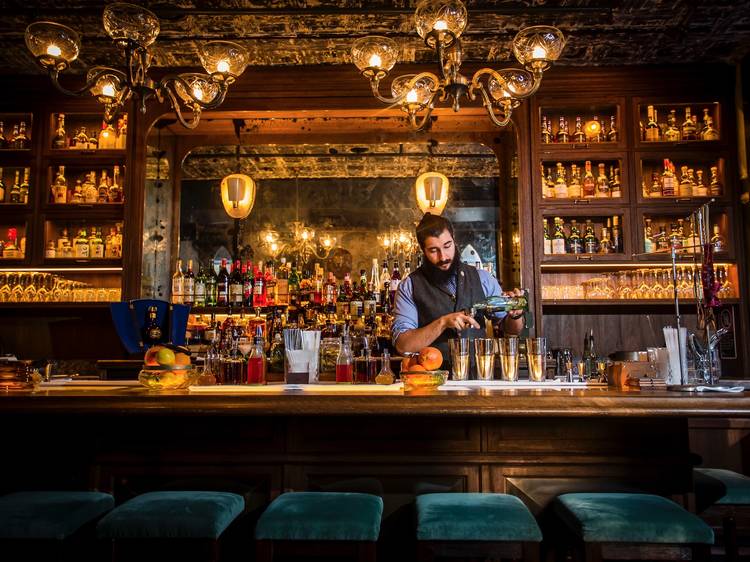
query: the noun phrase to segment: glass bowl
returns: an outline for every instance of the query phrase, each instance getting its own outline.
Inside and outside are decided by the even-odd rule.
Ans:
[[[404,384],[404,390],[408,391],[415,390],[434,390],[439,386],[445,384],[448,374],[448,370],[436,370],[428,371],[407,371],[401,372],[400,376],[401,380]]]
[[[197,369],[190,367],[183,369],[162,369],[148,367],[150,368],[144,368],[140,371],[138,379],[142,385],[151,390],[169,390],[184,389],[197,382],[200,374]]]

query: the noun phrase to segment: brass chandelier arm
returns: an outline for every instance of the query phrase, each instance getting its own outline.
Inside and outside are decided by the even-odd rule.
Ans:
[[[431,123],[431,115],[435,107],[434,103],[434,99],[439,93],[435,92],[430,99],[426,112],[419,121],[417,118],[417,112],[412,111],[408,112],[410,124],[419,132],[428,130]]]
[[[161,92],[165,92],[176,115],[180,123],[185,127],[189,129],[195,129],[199,124],[201,113],[201,108],[197,105],[193,107],[193,118],[188,122],[183,115],[180,103],[176,95],[170,88],[165,88],[157,92],[157,96],[162,102],[163,100]]]
[[[49,68],[48,71],[49,76],[55,88],[62,93],[66,95],[79,97],[88,93],[96,84],[99,79],[108,74],[115,74],[119,77],[124,77],[123,73],[115,69],[109,68],[104,68],[98,72],[79,89],[77,90],[69,90],[61,85],[59,82],[59,70],[56,68]]]
[[[496,126],[501,127],[507,126],[511,119],[512,111],[512,101],[510,100],[498,102],[501,105],[502,117],[498,118],[498,116],[495,112],[496,104],[494,104],[490,96],[485,89],[483,84],[479,82],[476,87],[472,87],[472,92],[478,90],[482,96],[483,104],[491,120]]]
[[[172,90],[176,95],[176,85],[180,83],[186,95],[190,97],[192,103],[201,107],[201,109],[208,110],[214,109],[224,102],[229,87],[225,81],[216,81],[206,74],[206,80],[218,86],[218,91],[216,96],[211,101],[205,102],[193,95],[192,88],[185,79],[178,75],[171,74],[161,78],[156,87],[157,92],[163,90]]]
[[[423,72],[416,75],[409,81],[408,86],[404,88],[404,93],[399,96],[388,98],[385,97],[380,94],[379,89],[380,80],[376,78],[370,80],[373,95],[381,102],[389,104],[397,104],[402,102],[406,97],[408,93],[418,81],[424,78],[429,78],[435,83],[436,87],[440,87],[441,81],[435,73],[427,72]],[[400,76],[393,79],[396,80],[402,76]]]

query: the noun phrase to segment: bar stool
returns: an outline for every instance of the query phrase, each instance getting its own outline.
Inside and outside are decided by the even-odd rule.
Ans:
[[[726,562],[733,562],[739,559],[739,549],[741,540],[746,543],[750,535],[750,478],[731,470],[706,468],[695,468],[693,472],[697,511],[700,517],[712,527],[717,535],[717,544],[724,545]]]
[[[274,500],[261,516],[255,530],[257,562],[271,562],[275,554],[291,556],[346,556],[353,557],[360,562],[374,562],[383,510],[383,499],[371,494],[344,492],[292,492],[283,494]]]
[[[103,515],[114,507],[114,498],[107,493],[79,491],[35,491],[33,492],[19,492],[0,497],[0,559],[11,560],[48,559],[77,560],[86,559],[85,550],[93,550],[94,544],[93,524]]]
[[[558,496],[554,503],[554,510],[573,536],[575,549],[583,552],[585,562],[596,562],[610,558],[677,560],[685,560],[688,549],[692,560],[710,560],[710,546],[714,541],[713,531],[697,516],[688,512],[672,501],[657,495],[633,493],[569,493]]]
[[[243,511],[245,506],[243,497],[235,493],[207,491],[147,492],[126,502],[113,510],[98,523],[97,530],[98,537],[111,541],[113,561],[119,558],[158,559],[174,559],[179,549],[181,556],[214,561],[220,560],[220,536]]]
[[[535,519],[520,499],[507,494],[485,493],[432,493],[418,496],[416,501],[417,521],[418,559],[422,562],[432,561],[435,556],[448,557],[476,557],[538,561],[542,534]]]

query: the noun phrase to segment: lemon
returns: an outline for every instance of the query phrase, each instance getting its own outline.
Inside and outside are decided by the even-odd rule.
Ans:
[[[160,366],[168,367],[174,365],[176,359],[175,354],[171,349],[167,348],[160,348],[156,355],[156,360]]]

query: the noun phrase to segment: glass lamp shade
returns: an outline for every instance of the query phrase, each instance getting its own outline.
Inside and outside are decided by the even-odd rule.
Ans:
[[[488,85],[489,93],[495,101],[501,101],[507,99],[515,99],[527,97],[534,91],[535,83],[533,76],[530,72],[520,69],[504,69],[491,76],[488,81]]]
[[[431,97],[436,86],[435,82],[429,77],[423,77],[411,84],[416,75],[411,74],[400,76],[393,80],[391,87],[393,97],[398,98],[402,105],[411,111],[418,111],[424,108],[428,104]]]
[[[112,3],[105,7],[103,15],[103,23],[105,30],[112,39],[119,44],[123,44],[132,41],[143,47],[147,47],[155,41],[160,31],[160,25],[157,16],[152,12],[140,6],[128,3]]]
[[[448,201],[449,181],[445,175],[437,172],[427,172],[420,175],[415,182],[415,193],[418,206],[423,213],[429,212],[435,215],[440,215],[444,210]]]
[[[238,219],[243,219],[247,217],[252,209],[255,201],[256,187],[255,183],[249,176],[242,174],[230,174],[222,179],[221,184],[221,191],[222,203],[226,212],[230,217]]]
[[[428,36],[433,30],[450,32],[456,38],[460,37],[467,25],[468,17],[466,8],[461,0],[422,0],[416,5],[415,15],[416,29],[419,35],[432,46]],[[452,39],[447,42],[452,43]]]
[[[565,45],[566,41],[561,31],[551,26],[532,26],[520,30],[513,40],[513,52],[520,63],[527,67],[545,69],[553,62],[558,59]]]
[[[351,52],[353,61],[357,68],[368,77],[382,74],[382,77],[393,68],[397,61],[398,53],[398,48],[396,42],[389,38],[378,36],[370,36],[356,40],[352,46]]]
[[[245,48],[233,42],[225,41],[212,41],[204,44],[200,50],[199,54],[202,65],[210,75],[236,78],[244,72],[249,62],[249,54]]]
[[[101,75],[93,86],[90,91],[93,96],[98,98],[104,102],[113,102],[119,95],[122,88],[122,78],[117,71],[104,67],[97,66],[90,69],[87,73],[87,81],[91,81],[97,74],[106,71],[106,73]]]
[[[195,98],[204,104],[209,104],[215,99],[219,92],[219,86],[206,75],[195,73],[186,73],[179,76],[188,84],[188,89],[185,88],[182,82],[176,81],[175,86],[176,92],[185,103],[191,106],[196,103]]]
[[[27,47],[40,64],[46,68],[57,68],[61,70],[65,68],[78,57],[80,50],[80,38],[77,32],[66,26],[52,22],[43,21],[30,24],[25,31],[25,42]]]

